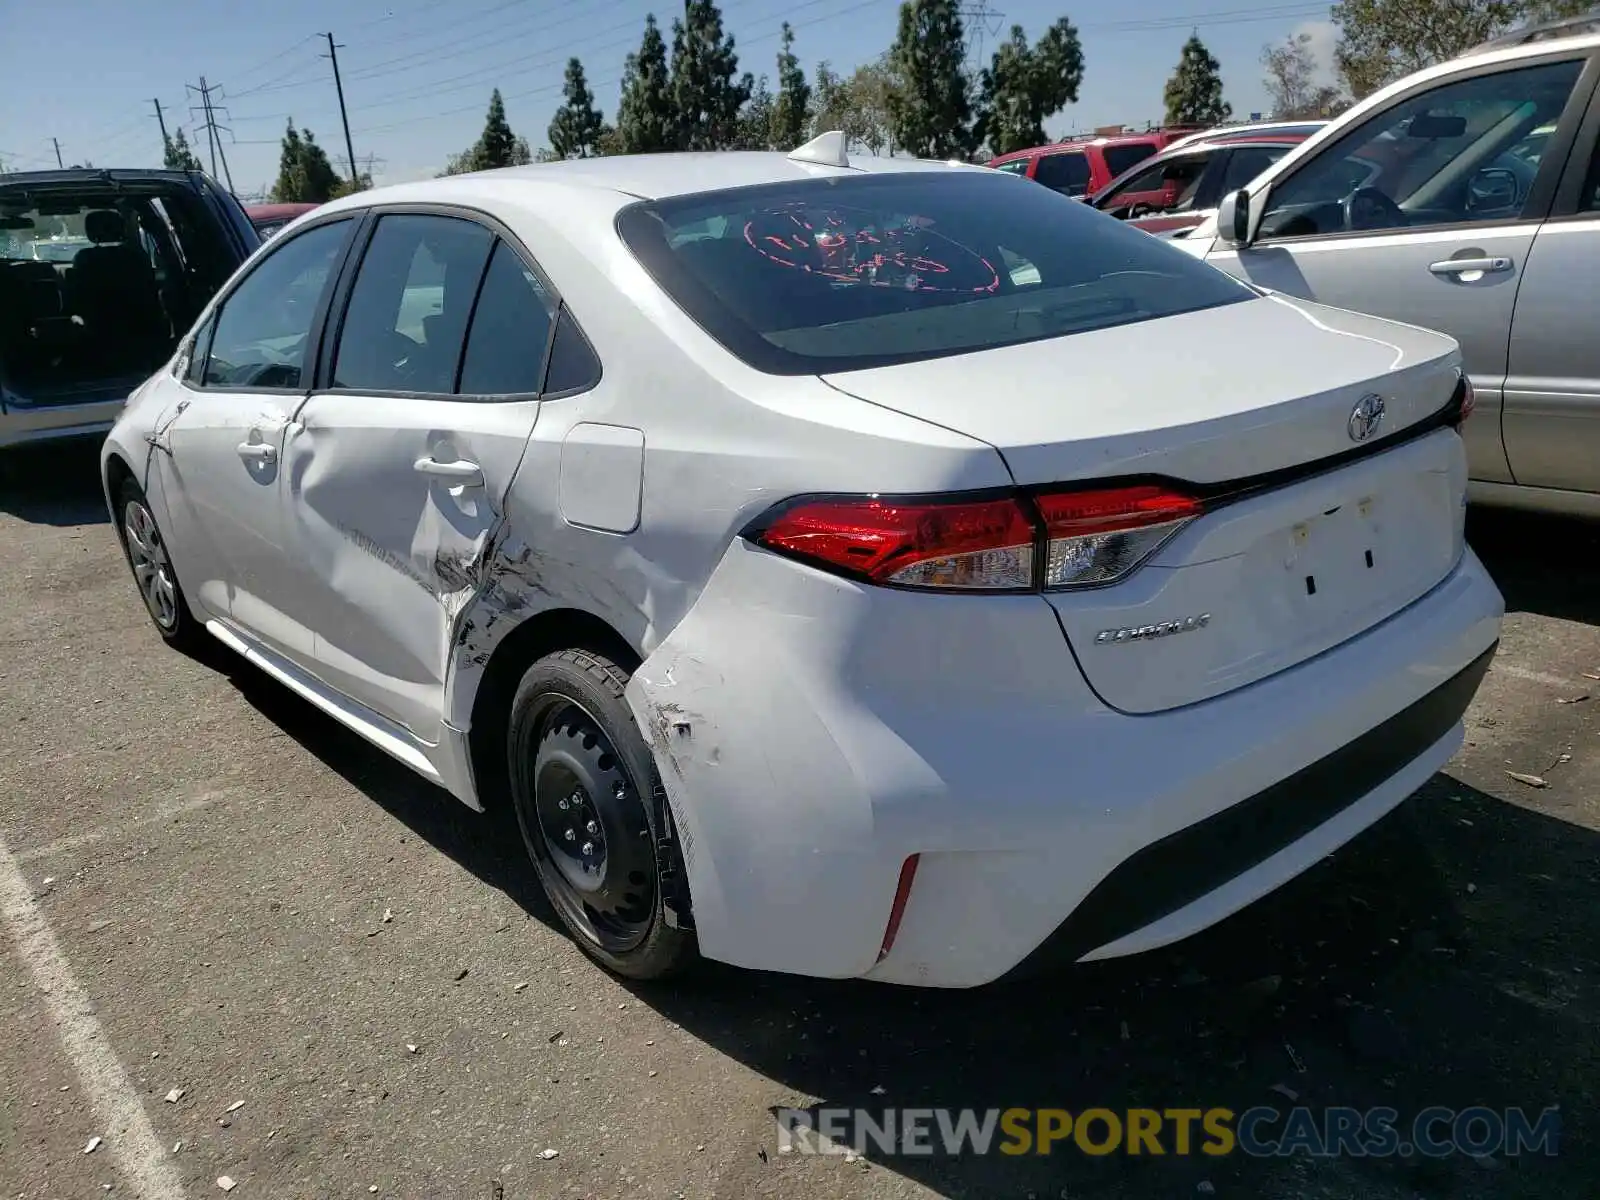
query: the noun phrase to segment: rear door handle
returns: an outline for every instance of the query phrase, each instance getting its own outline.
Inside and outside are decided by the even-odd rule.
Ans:
[[[1471,272],[1484,273],[1496,273],[1510,271],[1513,267],[1512,259],[1505,257],[1488,257],[1451,259],[1433,263],[1428,268],[1431,273],[1442,276],[1463,274]]]
[[[276,461],[277,453],[275,446],[269,443],[261,442],[245,442],[239,444],[236,449],[240,456],[264,464],[270,464]]]
[[[441,462],[429,456],[417,459],[414,464],[414,469],[420,473],[449,480],[460,486],[473,487],[483,486],[484,480],[483,473],[478,464],[463,460]]]

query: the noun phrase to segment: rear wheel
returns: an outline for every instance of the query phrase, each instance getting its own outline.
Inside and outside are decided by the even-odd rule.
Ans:
[[[670,829],[654,764],[623,697],[628,675],[619,665],[596,653],[570,649],[540,659],[527,671],[512,703],[508,741],[511,794],[524,844],[553,908],[581,948],[608,969],[635,979],[661,978],[684,968],[698,956],[694,935],[669,920],[669,895],[682,875]]]
[[[201,630],[190,612],[173,568],[167,546],[144,494],[132,478],[123,482],[118,494],[119,532],[130,567],[147,610],[161,635],[170,645],[189,653],[198,651],[204,641]]]

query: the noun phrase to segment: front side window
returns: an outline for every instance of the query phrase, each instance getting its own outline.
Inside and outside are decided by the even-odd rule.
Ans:
[[[1518,218],[1537,174],[1551,125],[1559,118],[1582,72],[1583,61],[1575,59],[1475,76],[1450,82],[1396,103],[1330,144],[1270,192],[1260,228],[1264,237],[1291,237],[1392,230],[1476,221],[1500,221]]]
[[[1013,174],[1025,175],[1031,160],[1024,158],[997,164],[994,169]]]
[[[1232,151],[1227,162],[1220,193],[1224,195],[1247,185],[1283,157],[1288,152],[1289,146],[1256,146],[1239,146]]]
[[[321,298],[351,223],[345,220],[314,227],[273,248],[223,302],[206,362],[203,383],[209,387],[299,389],[307,380],[308,341]]]
[[[1211,158],[1211,151],[1197,154],[1184,155],[1153,164],[1112,188],[1097,200],[1096,207],[1106,211],[1117,210],[1136,200],[1140,205],[1163,211],[1175,211],[1189,207],[1198,189],[1199,183]]]
[[[926,359],[1143,321],[1250,299],[1256,294],[1234,278],[1138,230],[1104,220],[1101,214],[1043,188],[1019,188],[988,172],[918,173],[798,181],[691,195],[629,206],[618,218],[618,233],[663,289],[712,336],[753,367],[776,374],[823,373]],[[724,236],[681,241],[675,233],[715,215],[724,219]]]
[[[339,335],[332,375],[333,388],[396,393],[452,394],[473,302],[496,237],[485,227],[464,219],[434,215],[392,214],[380,217],[358,270]]]
[[[1089,186],[1091,173],[1087,159],[1082,152],[1065,153],[1045,155],[1039,158],[1037,168],[1033,177],[1035,181],[1054,191],[1073,196],[1085,194]]]

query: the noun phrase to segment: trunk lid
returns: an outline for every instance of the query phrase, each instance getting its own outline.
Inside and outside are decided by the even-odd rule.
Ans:
[[[1155,477],[1208,492],[1282,472],[1285,481],[1216,506],[1188,524],[1143,566],[1110,587],[1046,593],[1086,677],[1108,705],[1131,713],[1150,713],[1201,701],[1273,674],[1332,648],[1413,602],[1445,577],[1462,554],[1466,466],[1460,438],[1447,428],[1361,455],[1361,441],[1378,442],[1430,420],[1448,401],[1457,381],[1459,357],[1454,341],[1427,331],[1275,296],[1145,323],[926,362],[825,377],[835,388],[981,439],[998,449],[1019,485],[1034,487]],[[1382,396],[1384,411],[1376,429],[1359,442],[1352,434],[1352,413],[1368,394]]]

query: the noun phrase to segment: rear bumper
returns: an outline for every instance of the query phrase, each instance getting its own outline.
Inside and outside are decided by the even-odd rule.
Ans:
[[[944,987],[974,986],[1002,977],[1035,954],[1092,959],[1155,947],[1214,923],[1298,874],[1399,804],[1447,760],[1461,742],[1460,717],[1493,653],[1504,603],[1471,552],[1444,581],[1402,612],[1318,658],[1208,702],[1143,717],[1113,712],[1089,692],[1042,598],[949,598],[864,589],[737,543],[732,549],[693,611],[633,676],[628,698],[653,747],[680,828],[701,948],[710,957],[753,968]],[[878,958],[903,863],[921,857],[891,952]]]

